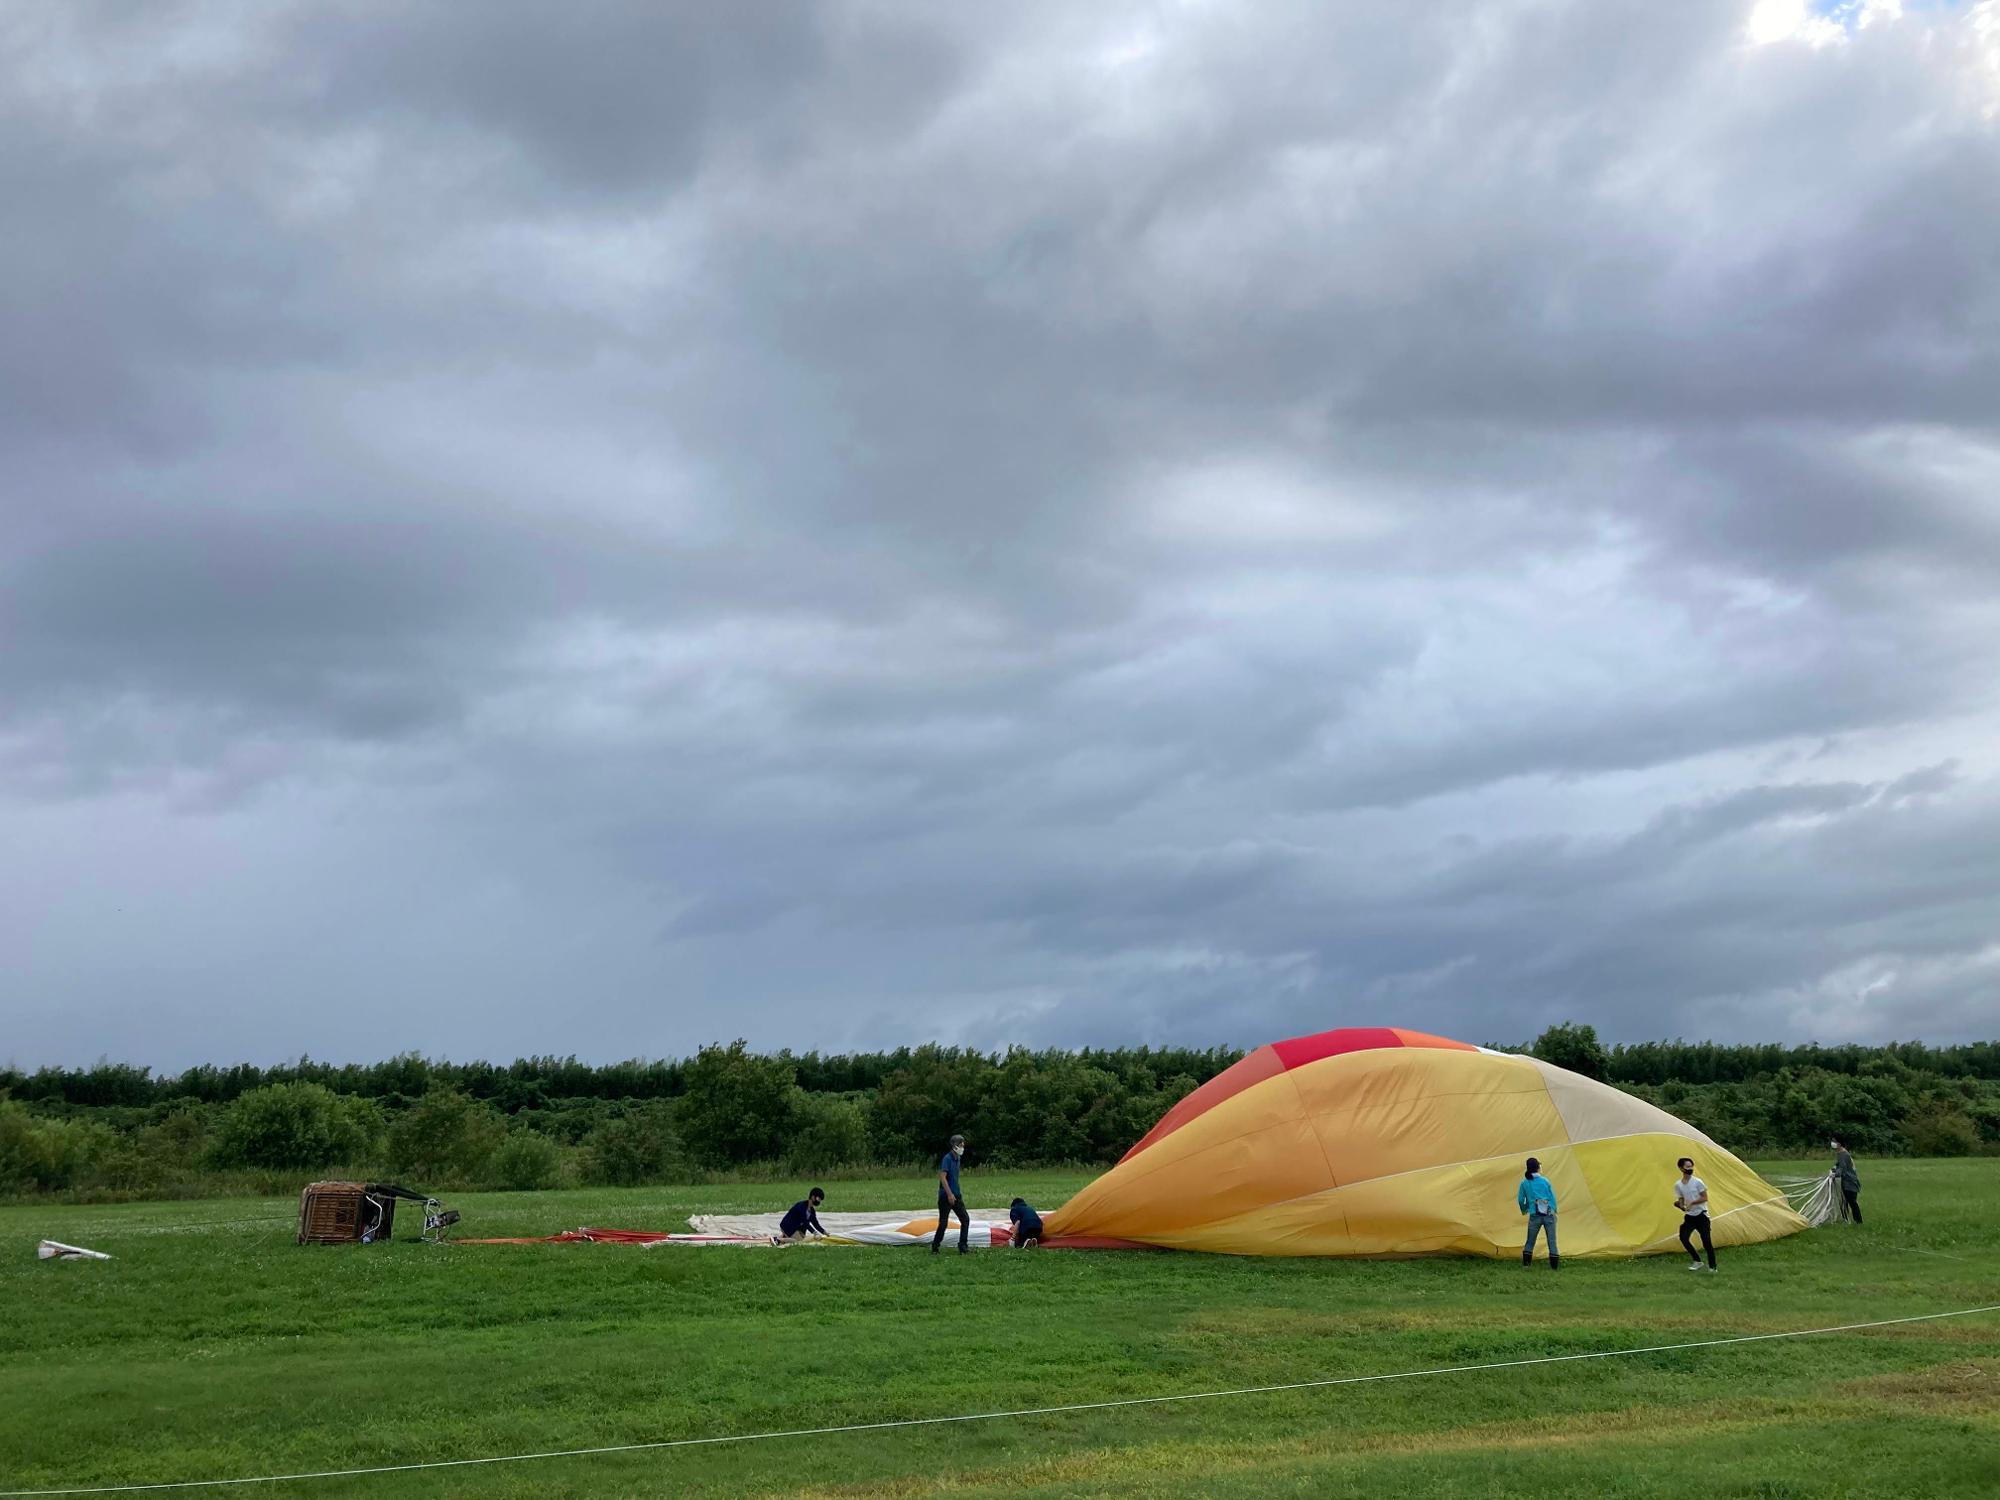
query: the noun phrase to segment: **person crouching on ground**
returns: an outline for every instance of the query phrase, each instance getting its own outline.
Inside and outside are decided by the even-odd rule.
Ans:
[[[968,1253],[969,1219],[960,1190],[959,1163],[965,1149],[965,1138],[961,1135],[953,1135],[947,1150],[938,1162],[938,1221],[931,1248],[933,1255],[939,1252],[950,1218],[955,1213],[958,1220],[958,1249],[961,1254]]]
[[[1863,1222],[1858,1200],[1860,1181],[1847,1145],[1842,1139],[1836,1137],[1829,1142],[1836,1153],[1833,1170],[1842,1196],[1840,1215],[1843,1220],[1851,1220],[1857,1227]]]
[[[803,1242],[810,1234],[825,1236],[827,1232],[817,1219],[817,1210],[826,1196],[821,1188],[813,1187],[806,1198],[792,1205],[781,1221],[778,1234],[773,1237],[773,1244]]]
[[[1674,1183],[1675,1202],[1683,1214],[1683,1222],[1679,1234],[1680,1241],[1690,1256],[1690,1270],[1701,1271],[1703,1263],[1693,1248],[1692,1237],[1698,1234],[1707,1255],[1707,1268],[1711,1273],[1717,1270],[1715,1250],[1712,1242],[1708,1190],[1704,1182],[1694,1175],[1694,1164],[1691,1158],[1683,1157],[1677,1163],[1682,1176]]]
[[[1043,1233],[1043,1225],[1040,1215],[1023,1199],[1017,1196],[1010,1205],[1009,1215],[1012,1231],[1010,1242],[1013,1248],[1020,1249],[1031,1247],[1038,1243]]]
[[[1556,1233],[1557,1202],[1552,1184],[1540,1174],[1540,1164],[1537,1158],[1529,1157],[1525,1164],[1525,1175],[1517,1192],[1517,1205],[1527,1220],[1527,1235],[1522,1255],[1523,1267],[1531,1266],[1537,1235],[1546,1233],[1550,1269],[1558,1269],[1560,1262]]]

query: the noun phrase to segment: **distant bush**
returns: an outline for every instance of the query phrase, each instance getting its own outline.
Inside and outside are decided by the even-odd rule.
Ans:
[[[91,1120],[37,1119],[18,1103],[0,1098],[0,1191],[51,1191],[72,1188],[85,1182],[98,1164],[114,1150],[118,1138],[109,1127]]]
[[[868,1125],[866,1107],[856,1100],[840,1096],[807,1094],[797,1090],[788,1113],[792,1123],[783,1158],[789,1170],[804,1173],[822,1172],[862,1161],[868,1154]]]
[[[582,1164],[585,1180],[593,1185],[628,1186],[657,1181],[686,1170],[688,1163],[680,1135],[675,1128],[671,1106],[663,1102],[647,1102],[600,1124],[584,1139]]]
[[[452,1089],[429,1092],[395,1121],[389,1130],[387,1156],[390,1170],[415,1186],[439,1186],[477,1183],[487,1176],[490,1162],[506,1137],[506,1126],[491,1106]]]
[[[1979,1147],[1979,1133],[1972,1119],[1956,1105],[1940,1100],[1933,1100],[1913,1111],[1903,1122],[1902,1133],[1914,1154],[1925,1156],[1962,1156],[1972,1154]]]
[[[381,1133],[381,1114],[372,1101],[338,1094],[316,1083],[288,1083],[257,1088],[238,1097],[224,1113],[209,1153],[213,1163],[226,1167],[292,1168],[314,1170],[363,1161],[372,1156]]]
[[[532,1129],[518,1128],[509,1132],[504,1140],[492,1154],[487,1167],[487,1176],[494,1186],[505,1190],[522,1191],[552,1188],[560,1183],[562,1172],[561,1150],[546,1136]]]
[[[96,1176],[106,1187],[126,1192],[161,1191],[199,1177],[208,1150],[209,1110],[193,1101],[180,1101],[166,1109],[157,1120],[120,1136],[117,1145],[99,1162]]]

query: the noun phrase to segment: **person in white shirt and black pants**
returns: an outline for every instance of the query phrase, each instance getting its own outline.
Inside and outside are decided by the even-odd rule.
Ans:
[[[1675,1201],[1683,1214],[1683,1222],[1679,1234],[1679,1240],[1690,1256],[1690,1270],[1702,1270],[1702,1261],[1693,1248],[1692,1239],[1697,1234],[1707,1255],[1707,1270],[1716,1271],[1716,1257],[1711,1234],[1708,1191],[1704,1182],[1694,1175],[1694,1164],[1692,1158],[1684,1157],[1677,1162],[1681,1175],[1674,1185]]]

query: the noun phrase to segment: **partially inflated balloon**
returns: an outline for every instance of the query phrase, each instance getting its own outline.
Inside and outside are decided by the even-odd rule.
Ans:
[[[1681,1216],[1672,1197],[1676,1158],[1690,1155],[1709,1190],[1714,1240],[1723,1246],[1765,1241],[1809,1227],[1778,1190],[1697,1130],[1641,1099],[1544,1062],[1402,1029],[1355,1027],[1262,1046],[1179,1102],[1115,1167],[1046,1219],[1045,1244],[1127,1244],[1251,1255],[1350,1256],[1450,1253],[1511,1257],[1524,1240],[1517,1193],[1525,1157],[1537,1156],[1558,1197],[1561,1246],[1564,1257],[1632,1255],[1676,1249]]]

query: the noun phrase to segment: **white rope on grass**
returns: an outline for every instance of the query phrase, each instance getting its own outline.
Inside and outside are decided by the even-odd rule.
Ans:
[[[1296,1391],[1717,1347],[1858,1331],[2000,1312],[2000,1304],[1833,1326],[1644,1347],[1576,1353],[1168,1395],[1146,1396],[1029,1408],[665,1440],[482,1457],[437,1460],[344,1469],[213,1479],[0,1491],[0,1500],[30,1500],[34,1497],[117,1494],[372,1476],[384,1474],[847,1434],[1083,1412]]]

